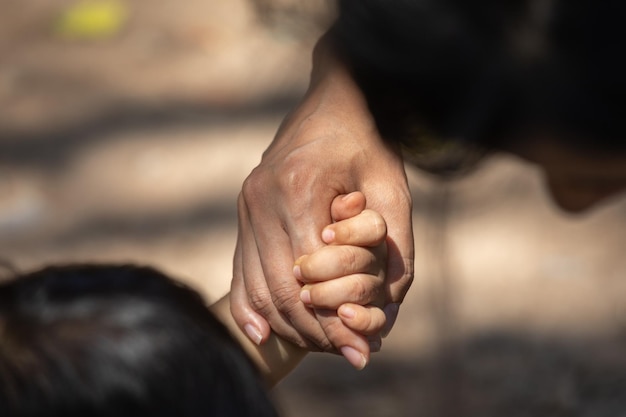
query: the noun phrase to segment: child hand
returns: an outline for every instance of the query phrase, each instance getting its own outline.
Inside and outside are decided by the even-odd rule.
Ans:
[[[381,308],[384,304],[384,286],[387,256],[386,241],[386,226],[383,218],[375,211],[365,209],[365,199],[362,193],[357,192],[336,198],[331,207],[332,217],[336,222],[323,229],[322,238],[329,245],[298,259],[294,271],[295,275],[304,285],[301,294],[302,301],[308,306],[316,309],[319,317],[319,309],[337,311],[342,323],[350,330],[359,334],[361,338],[367,339],[371,350],[376,351],[380,349],[381,340],[379,335],[385,324],[385,314]],[[338,346],[347,358],[342,347]]]

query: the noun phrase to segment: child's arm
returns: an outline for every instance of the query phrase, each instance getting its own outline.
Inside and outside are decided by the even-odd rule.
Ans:
[[[362,359],[350,358],[345,352],[346,346],[336,346],[356,368],[363,368],[369,359],[369,350],[370,339],[377,343],[377,334],[385,324],[384,314],[381,309],[372,305],[364,306],[359,304],[368,304],[373,300],[353,298],[353,294],[362,293],[362,289],[375,287],[384,276],[386,265],[386,248],[384,243],[386,236],[386,228],[381,216],[370,210],[362,211],[365,205],[362,194],[358,193],[356,197],[334,202],[332,207],[333,217],[337,222],[324,229],[334,231],[333,245],[324,247],[310,255],[299,259],[298,264],[294,269],[296,274],[302,281],[308,283],[302,288],[315,298],[317,304],[333,310],[339,309],[339,315],[346,326],[337,326],[337,332],[350,333],[345,340],[353,340],[356,333],[365,346],[352,347],[360,352]],[[229,297],[226,296],[212,306],[212,311],[229,329],[259,368],[269,383],[273,385],[290,372],[306,354],[307,351],[273,334],[267,342],[261,345],[254,344],[236,324],[231,314]],[[368,247],[357,247],[356,244],[362,244]],[[378,304],[382,304],[382,295]]]
[[[237,325],[232,316],[230,309],[230,301],[229,294],[228,294],[211,306],[211,310],[230,331],[259,369],[270,386],[274,385],[289,373],[293,369],[308,352],[305,350],[279,337],[272,332],[267,342],[261,345],[257,345],[252,342]]]

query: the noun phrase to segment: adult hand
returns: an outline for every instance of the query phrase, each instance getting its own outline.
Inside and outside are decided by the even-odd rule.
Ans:
[[[239,233],[235,255],[231,296],[231,311],[236,321],[256,343],[261,343],[269,337],[270,327],[282,337],[311,350],[334,351],[333,328],[319,323],[319,316],[304,306],[299,297],[301,286],[293,274],[294,260],[323,246],[321,230],[333,220],[330,211],[331,203],[336,196],[359,190],[367,197],[367,205],[382,215],[387,224],[389,255],[387,277],[384,287],[387,321],[390,327],[413,278],[413,241],[411,221],[411,200],[402,159],[397,149],[380,138],[362,95],[343,66],[319,44],[314,57],[314,69],[310,88],[301,104],[285,119],[272,143],[265,152],[261,162],[245,181],[238,203]]]

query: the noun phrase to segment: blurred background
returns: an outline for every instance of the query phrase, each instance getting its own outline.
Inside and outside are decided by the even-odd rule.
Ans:
[[[285,114],[295,105],[307,87],[312,47],[329,16],[326,1],[263,1],[235,0],[160,0],[26,1],[0,0],[0,261],[21,271],[57,262],[100,261],[149,263],[188,282],[213,301],[228,290],[236,232],[236,198],[243,180],[259,160]],[[518,159],[495,154],[468,178],[445,182],[408,168],[413,193],[416,246],[416,277],[395,328],[367,369],[356,373],[342,358],[314,353],[273,392],[283,416],[619,416],[626,408],[626,198],[615,198],[584,216],[563,215],[544,193],[540,171]]]

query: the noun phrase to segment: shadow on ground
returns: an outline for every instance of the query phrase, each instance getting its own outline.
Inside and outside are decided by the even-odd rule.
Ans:
[[[604,417],[623,415],[626,404],[626,359],[623,354],[626,343],[625,333],[608,339],[549,339],[501,331],[495,331],[458,342],[454,347],[442,348],[439,355],[424,357],[399,357],[391,355],[376,357],[366,370],[359,372],[351,370],[340,360],[326,360],[317,357],[303,365],[278,388],[282,405],[289,415],[308,416],[338,416],[355,415],[367,417],[402,416],[457,417],[501,417],[585,416]]]

